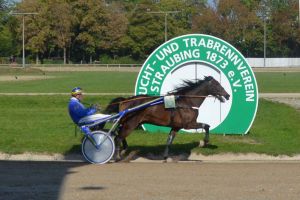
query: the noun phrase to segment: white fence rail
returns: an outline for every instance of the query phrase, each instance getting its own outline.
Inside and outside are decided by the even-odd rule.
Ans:
[[[259,68],[263,67],[300,67],[300,58],[266,58],[264,61],[264,58],[246,58],[248,62],[251,67]],[[67,65],[59,64],[38,64],[40,65],[32,64],[26,64],[26,67],[33,67],[52,68],[57,67],[61,68],[68,67],[79,67],[77,68],[86,67],[91,67],[112,68],[139,68],[144,64],[140,63],[142,64],[65,64]],[[2,66],[20,67],[23,65],[19,64],[0,64],[0,68]],[[264,65],[265,62],[265,66]]]
[[[300,67],[300,58],[266,58],[265,61],[265,66],[264,65],[264,58],[247,58],[248,62],[251,67],[296,67]]]

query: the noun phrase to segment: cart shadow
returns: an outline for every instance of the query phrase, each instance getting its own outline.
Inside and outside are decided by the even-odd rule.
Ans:
[[[164,158],[163,154],[165,149],[166,145],[152,145],[148,146],[136,145],[130,145],[129,143],[129,146],[125,153],[124,152],[123,156],[127,160],[134,160],[140,157],[145,158],[151,160],[163,160]],[[191,143],[177,144],[172,144],[169,148],[169,157],[174,158],[176,158],[176,160],[188,160],[191,154],[193,149],[198,148],[208,149],[213,150],[218,148],[218,146],[211,144],[206,145],[208,146],[203,147],[199,147],[199,142],[189,142]],[[66,160],[80,160],[85,161],[82,155],[81,149],[81,145],[79,143],[78,145],[74,145],[65,153],[64,158]]]

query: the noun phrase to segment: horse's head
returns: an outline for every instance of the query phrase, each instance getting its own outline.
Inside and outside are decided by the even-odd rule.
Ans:
[[[126,99],[123,97],[118,97],[113,99],[112,99],[108,105],[103,112],[103,113],[107,114],[118,113],[119,111],[119,104]]]
[[[220,84],[220,83],[210,76],[206,76],[204,80],[199,80],[195,82],[194,81],[186,80],[183,81],[184,83],[172,91],[171,94],[184,95],[211,95],[217,98],[222,102],[225,102],[224,97],[227,101],[228,100],[230,96]]]
[[[230,95],[228,94],[218,81],[213,78],[214,77],[209,76],[207,77],[205,77],[204,81],[207,82],[207,91],[208,95],[211,95],[215,97],[221,101],[221,102],[225,102],[224,97],[227,100],[229,100]]]

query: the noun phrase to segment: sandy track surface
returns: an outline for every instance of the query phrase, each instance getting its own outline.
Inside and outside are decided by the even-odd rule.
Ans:
[[[166,161],[170,162],[217,162],[250,161],[300,161],[300,155],[287,156],[287,155],[274,156],[270,155],[253,153],[225,153],[206,156],[201,154],[192,153],[188,155],[186,154],[172,156]],[[0,152],[0,161],[50,161],[57,162],[55,161],[72,162],[87,162],[80,153],[78,154],[69,154],[65,155],[59,154],[49,154],[29,153],[29,152],[21,154],[9,154]],[[132,155],[126,157],[127,162],[136,163],[164,163],[165,161],[161,156],[146,155],[145,157],[141,157],[134,152],[131,152]]]
[[[81,66],[80,65],[77,67],[56,67],[32,67],[32,68],[41,70],[46,72],[49,71],[55,71],[53,72],[60,71],[97,71],[103,71],[120,72],[139,72],[141,68],[139,67],[105,67]]]
[[[300,67],[262,67],[258,68],[253,68],[251,69],[255,72],[300,72]]]
[[[191,163],[124,163],[100,165],[95,165],[75,163],[39,162],[0,162],[0,198],[7,200],[27,199],[34,200],[46,199],[55,200],[72,200],[77,199],[92,200],[96,199],[107,200],[124,200],[196,200],[243,200],[247,199],[298,200],[300,195],[300,162],[249,162],[227,163],[203,163],[199,162]]]
[[[300,110],[300,93],[261,93],[260,92],[259,97],[262,98],[269,100],[286,104],[291,106],[297,109],[298,110]]]
[[[18,76],[10,75],[0,75],[0,82],[3,81],[23,81],[40,80],[54,78],[55,78],[55,76],[41,75],[16,75]]]

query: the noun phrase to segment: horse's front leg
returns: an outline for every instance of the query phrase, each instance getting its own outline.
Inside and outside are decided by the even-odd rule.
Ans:
[[[163,156],[166,161],[169,155],[169,147],[172,143],[175,137],[178,130],[171,129],[170,133],[169,133],[165,149],[164,154]]]
[[[210,126],[207,124],[203,123],[199,123],[195,122],[197,123],[191,123],[186,127],[184,128],[189,129],[204,129],[205,133],[204,140],[202,140],[199,142],[199,146],[202,147],[206,147],[209,143],[209,137],[210,139],[209,132]]]

